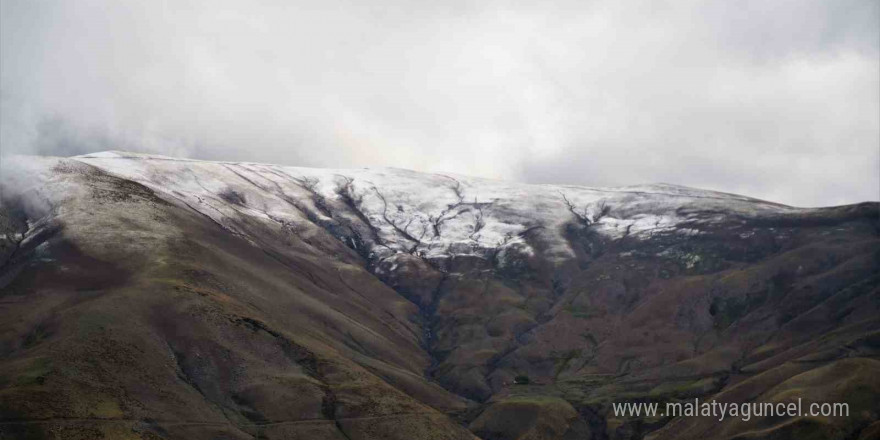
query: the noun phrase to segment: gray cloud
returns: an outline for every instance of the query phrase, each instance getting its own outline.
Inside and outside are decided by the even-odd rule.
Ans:
[[[123,149],[219,160],[244,160],[327,167],[392,166],[536,182],[613,185],[660,181],[734,192],[800,206],[840,204],[880,199],[880,3],[872,0],[609,2],[431,2],[277,1],[86,2],[3,0],[0,4],[0,141],[4,153],[17,152],[69,155],[108,149]]]

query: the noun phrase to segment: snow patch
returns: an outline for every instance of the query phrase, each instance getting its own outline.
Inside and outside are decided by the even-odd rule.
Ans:
[[[797,209],[740,196],[665,184],[594,188],[565,185],[533,185],[446,174],[431,174],[391,168],[361,169],[320,169],[249,163],[210,162],[112,151],[75,157],[69,160],[96,167],[111,174],[143,184],[167,200],[195,210],[233,231],[242,217],[303,231],[368,221],[371,230],[362,233],[367,254],[379,261],[406,252],[432,261],[455,256],[494,257],[501,266],[519,258],[535,256],[539,251],[531,244],[540,239],[540,254],[551,261],[560,262],[575,255],[564,235],[565,225],[576,224],[591,228],[608,239],[646,239],[657,233],[701,234],[698,225],[717,222],[733,215],[744,217],[791,212]],[[47,186],[32,184],[35,176],[44,182],[58,177],[55,168],[61,159],[31,158],[19,159],[18,166],[31,176],[24,188],[47,200],[56,196],[42,193]],[[387,269],[398,270],[396,262]]]

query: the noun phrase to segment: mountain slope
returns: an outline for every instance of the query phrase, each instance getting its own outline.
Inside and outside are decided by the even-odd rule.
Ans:
[[[740,196],[667,185],[609,188],[517,184],[393,169],[325,170],[242,163],[219,163],[110,152],[66,159],[26,157],[5,164],[0,325],[0,432],[9,437],[216,438],[512,438],[641,438],[732,436],[758,431],[791,436],[798,429],[851,439],[878,417],[878,338],[880,334],[878,204],[802,210]],[[692,397],[773,400],[786,389],[807,390],[819,399],[864,389],[853,418],[714,423],[705,419],[621,418],[610,413],[611,401],[671,401]],[[516,375],[529,375],[532,385],[511,385]]]

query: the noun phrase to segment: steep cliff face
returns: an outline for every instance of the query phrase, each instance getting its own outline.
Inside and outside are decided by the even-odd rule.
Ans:
[[[218,163],[110,152],[65,159],[26,157],[4,162],[0,288],[0,435],[7,437],[236,438],[643,438],[726,438],[745,434],[855,438],[872,430],[880,403],[880,274],[878,203],[818,209],[799,209],[734,195],[668,185],[610,188],[518,184],[392,169],[325,170],[242,163]],[[701,418],[617,417],[611,410],[611,402],[672,402],[690,398],[775,401],[794,393],[819,401],[851,400],[851,416],[717,422]],[[514,385],[515,376],[528,376],[529,385]]]

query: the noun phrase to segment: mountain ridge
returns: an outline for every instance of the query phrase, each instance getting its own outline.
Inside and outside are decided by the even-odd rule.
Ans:
[[[867,429],[877,397],[878,274],[878,202],[824,208],[795,208],[740,196],[667,185],[640,185],[623,189],[524,184],[392,169],[323,170],[260,164],[199,161],[107,152],[68,158],[16,158],[14,172],[4,172],[2,295],[4,301],[0,371],[0,416],[19,434],[44,439],[50,432],[122,434],[135,438],[208,438],[219,433],[237,438],[636,438],[673,438],[679,433],[739,435],[757,427],[754,423],[714,426],[702,419],[615,417],[609,403],[630,399],[664,401],[746,391],[754,398],[772,399],[799,374],[816,374],[844,389],[868,388],[865,413],[852,420],[787,420],[761,427],[779,434],[798,426],[851,436]],[[531,376],[533,385],[512,385],[517,374]],[[849,383],[834,382],[842,370],[852,375]],[[769,384],[758,380],[764,373],[777,378]]]
[[[401,167],[368,167],[346,168],[306,167],[290,165],[280,165],[264,162],[230,161],[222,161],[173,157],[164,155],[156,154],[139,153],[121,150],[107,150],[101,152],[89,153],[70,157],[71,159],[82,158],[106,158],[159,160],[237,164],[260,165],[288,168],[310,168],[322,170],[331,170],[337,172],[343,172],[351,170],[396,170],[416,174],[459,177],[469,179],[518,185],[560,187],[588,189],[595,191],[624,192],[628,188],[665,187],[678,188],[698,192],[718,194],[720,198],[730,197],[777,205],[784,207],[795,208],[789,205],[724,191],[702,189],[695,187],[665,182],[657,182],[618,186],[592,186],[572,184],[540,183],[529,183],[483,177],[447,172],[423,172]],[[822,207],[800,207],[796,209],[818,209]],[[851,204],[836,206],[846,206]]]

